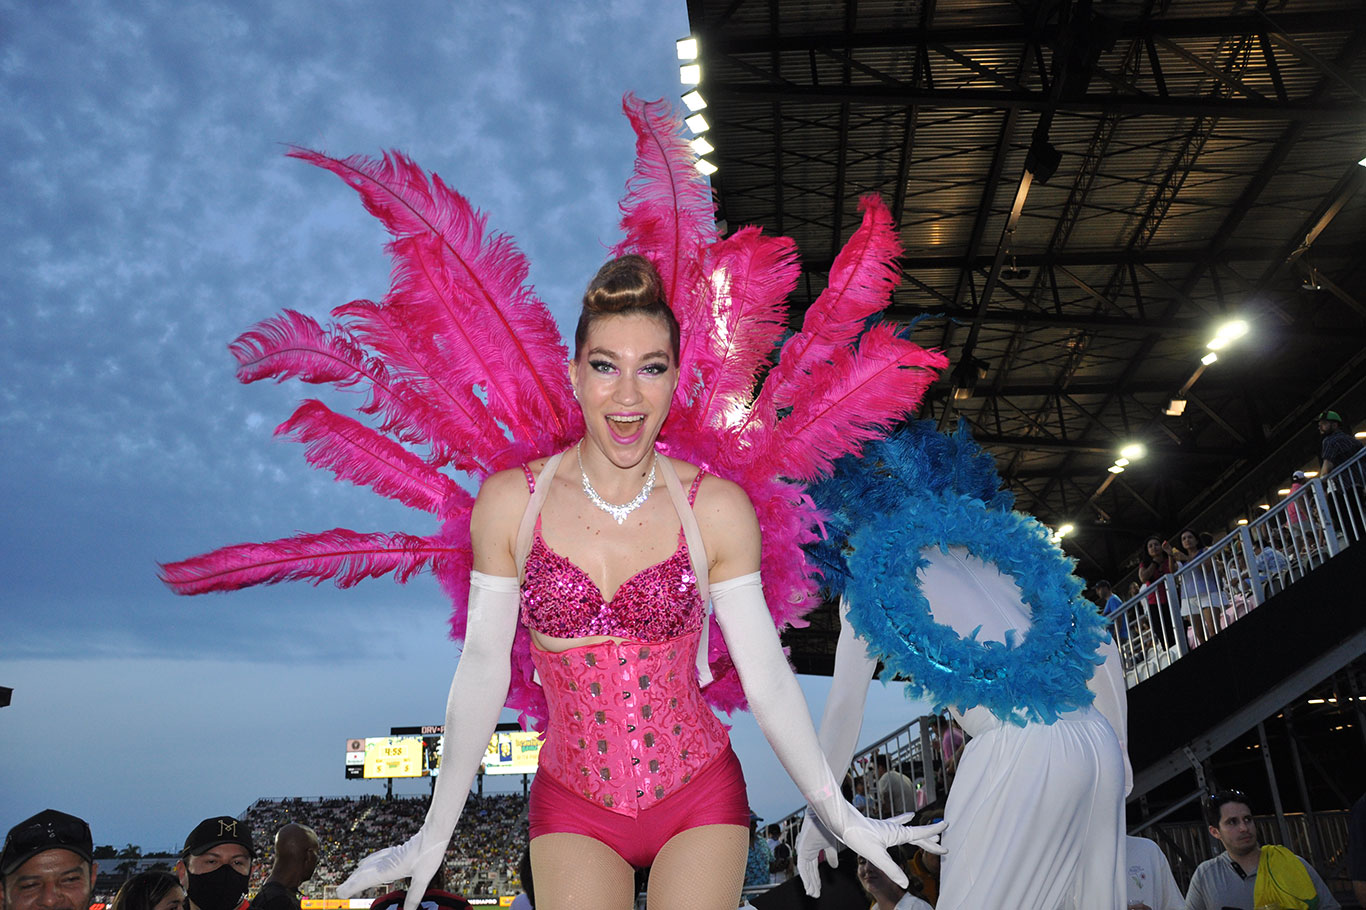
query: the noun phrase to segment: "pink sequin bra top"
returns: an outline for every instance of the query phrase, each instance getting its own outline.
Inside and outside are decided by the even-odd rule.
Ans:
[[[663,641],[701,628],[703,605],[682,528],[673,555],[632,575],[618,589],[610,601],[605,600],[596,584],[583,570],[547,546],[541,534],[541,523],[538,515],[532,545],[522,573],[520,618],[523,625],[548,636],[563,638],[608,636],[644,641]],[[688,492],[688,505],[692,506],[703,472],[699,471]],[[534,488],[534,477],[524,465],[529,485]]]
[[[608,603],[585,572],[548,548],[540,537],[538,516],[536,534],[526,560],[522,585],[521,622],[547,635],[562,637],[611,636],[619,639],[552,652],[532,645],[531,656],[549,704],[547,734],[539,759],[540,770],[582,797],[609,810],[633,817],[689,783],[700,770],[729,747],[726,730],[703,700],[697,681],[696,660],[704,609],[683,535],[673,555],[629,578]],[[691,506],[702,472],[687,494]]]

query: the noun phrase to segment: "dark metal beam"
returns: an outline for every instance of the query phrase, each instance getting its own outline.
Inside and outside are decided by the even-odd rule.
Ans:
[[[903,82],[895,86],[875,85],[826,86],[724,82],[710,82],[709,94],[719,100],[739,102],[784,100],[806,104],[841,104],[902,107],[912,103],[927,108],[1023,111],[1044,111],[1056,106],[1057,111],[1070,113],[1166,116],[1171,118],[1214,117],[1241,120],[1355,124],[1366,120],[1366,103],[1261,100],[1194,97],[1165,97],[1094,94],[1055,102],[1045,93],[953,88],[934,89]]]
[[[1110,334],[1161,332],[1167,336],[1190,335],[1213,337],[1212,320],[1207,318],[1168,319],[1087,315],[1079,312],[1072,314],[1048,312],[1037,310],[1025,311],[996,308],[981,314],[982,324],[1019,326],[1036,328],[1079,329]],[[932,305],[919,307],[895,304],[884,311],[887,318],[907,323],[915,319],[931,321],[936,317],[963,321],[972,319],[975,313],[968,308]],[[1294,324],[1277,327],[1275,331],[1279,337],[1324,340],[1348,338],[1366,339],[1366,325],[1344,326],[1319,326]]]
[[[1016,264],[1022,267],[1091,266],[1109,265],[1142,267],[1169,264],[1187,265],[1205,262],[1210,257],[1210,248],[1206,245],[1197,247],[1180,247],[1140,250],[1121,249],[1063,250],[1048,252],[1021,252],[1015,255]],[[966,266],[983,269],[988,268],[995,255],[980,254],[970,257],[960,253],[903,255],[897,262],[902,270],[908,272],[962,268]],[[1284,245],[1267,243],[1253,246],[1224,246],[1217,259],[1227,262],[1263,262],[1273,258],[1282,261],[1285,257]],[[1361,253],[1361,245],[1357,243],[1340,243],[1331,245],[1315,245],[1315,255],[1327,258],[1358,258]],[[803,270],[824,274],[830,270],[831,259],[813,257],[803,257]]]
[[[1216,38],[1267,32],[1269,21],[1280,34],[1307,33],[1339,34],[1366,27],[1366,11],[1321,10],[1278,15],[1272,20],[1256,14],[1178,18],[1154,17],[1114,22],[1118,38]],[[826,48],[843,44],[851,48],[892,48],[935,43],[977,46],[1017,46],[1030,37],[1015,20],[979,25],[890,28],[872,29],[852,35],[847,41],[841,32],[814,32],[784,35],[778,42],[779,49],[786,52]],[[770,40],[765,36],[718,29],[707,35],[707,52],[728,55],[766,53],[770,48]],[[1063,26],[1046,23],[1032,37],[1044,45],[1053,45],[1058,39]]]
[[[1007,449],[1032,449],[1043,452],[1062,452],[1078,454],[1100,454],[1111,458],[1117,456],[1116,447],[1080,442],[1065,442],[1060,440],[1035,437],[998,436],[993,434],[973,434],[976,441],[985,447]],[[1155,459],[1192,460],[1212,460],[1227,461],[1243,457],[1246,452],[1237,448],[1199,448],[1149,447],[1149,455]]]

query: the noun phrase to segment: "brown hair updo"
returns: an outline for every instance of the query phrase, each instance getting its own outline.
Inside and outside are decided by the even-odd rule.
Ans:
[[[678,364],[680,356],[680,332],[678,322],[665,298],[662,279],[649,259],[637,254],[627,254],[605,263],[589,284],[583,298],[581,312],[575,332],[575,360],[579,357],[590,327],[595,320],[606,316],[642,314],[662,320],[668,327],[674,363]]]

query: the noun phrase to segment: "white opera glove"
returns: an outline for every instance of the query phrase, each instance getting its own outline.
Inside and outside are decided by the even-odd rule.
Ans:
[[[910,815],[888,820],[867,819],[844,799],[822,751],[802,693],[782,651],[780,642],[762,593],[760,575],[756,572],[710,586],[716,616],[755,719],[782,765],[828,831],[905,888],[908,881],[905,873],[887,852],[887,847],[900,843],[915,843],[934,853],[944,852],[937,842],[942,824],[917,828],[901,825]],[[819,895],[819,881],[802,880],[810,896]]]
[[[857,744],[869,686],[878,663],[868,656],[866,645],[857,635],[847,618],[848,602],[841,596],[839,607],[841,627],[836,650],[834,671],[818,734],[820,745],[830,769],[848,768]],[[831,868],[838,867],[838,842],[813,812],[807,812],[796,845],[796,861],[799,874],[808,889],[819,893],[819,860],[822,852]]]
[[[423,827],[405,843],[377,851],[363,859],[336,892],[343,898],[352,897],[371,887],[411,877],[403,910],[416,910],[429,883],[440,866],[505,701],[511,681],[511,651],[519,616],[519,579],[471,571],[466,639],[451,685],[446,711],[442,750],[442,764]]]

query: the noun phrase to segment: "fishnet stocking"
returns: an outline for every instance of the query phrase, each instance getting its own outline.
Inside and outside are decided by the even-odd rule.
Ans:
[[[583,835],[568,833],[555,833],[535,837],[530,843],[532,871],[536,892],[536,910],[631,910],[634,906],[635,881],[633,868],[613,850],[595,839]]]
[[[743,883],[748,847],[748,830],[738,825],[710,825],[686,830],[668,841],[658,855],[650,871],[647,910],[736,910]],[[577,834],[558,833],[539,836],[530,843],[538,910],[630,910],[634,907],[635,871],[617,853],[595,839]]]
[[[668,841],[657,856],[649,877],[647,910],[736,910],[743,885],[748,851],[748,828],[736,825],[709,825],[685,830]]]

